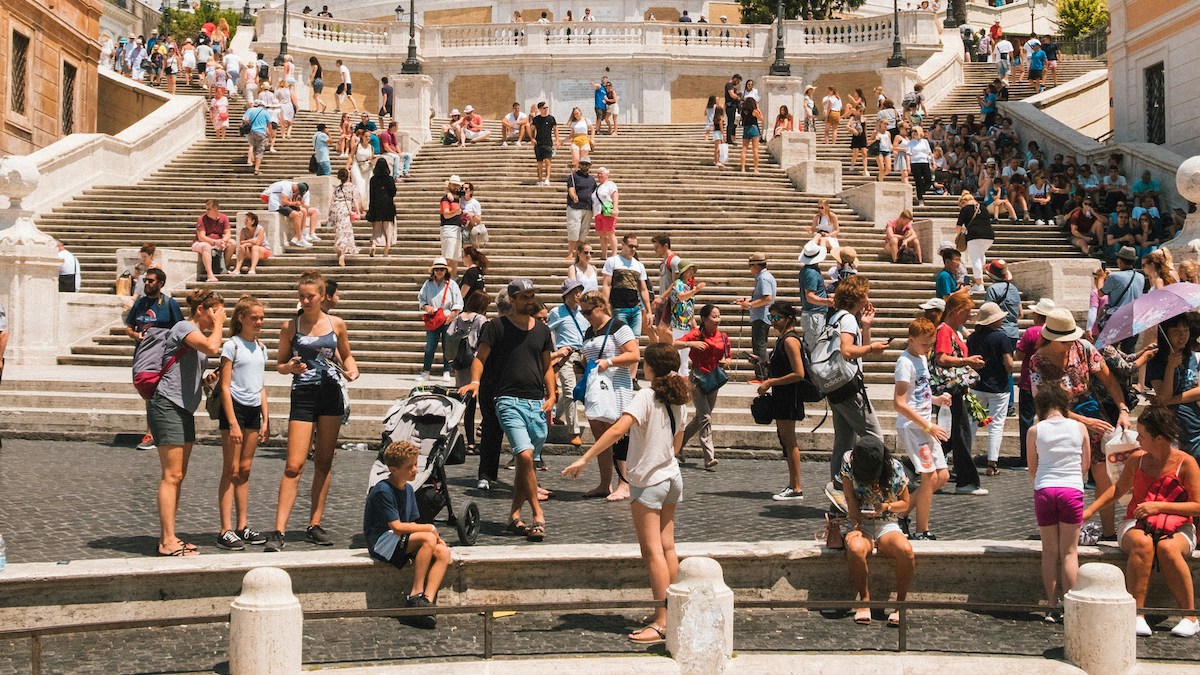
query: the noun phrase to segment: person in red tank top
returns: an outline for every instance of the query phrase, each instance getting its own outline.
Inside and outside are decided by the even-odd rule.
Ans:
[[[1194,458],[1172,446],[1178,437],[1178,426],[1173,411],[1165,406],[1154,405],[1141,414],[1137,424],[1141,448],[1130,456],[1117,483],[1100,493],[1084,513],[1085,523],[1102,507],[1133,491],[1124,519],[1118,526],[1118,538],[1122,550],[1127,553],[1126,584],[1139,609],[1144,607],[1153,563],[1157,560],[1169,590],[1185,616],[1171,631],[1175,636],[1190,637],[1200,633],[1200,626],[1195,611],[1192,577],[1187,562],[1196,546],[1194,519],[1200,515],[1200,468]],[[1152,534],[1155,517],[1161,514],[1183,516],[1189,519],[1170,534]],[[1162,484],[1173,479],[1183,486],[1173,501],[1161,501]],[[1151,629],[1140,610],[1135,623],[1138,636],[1151,636]]]

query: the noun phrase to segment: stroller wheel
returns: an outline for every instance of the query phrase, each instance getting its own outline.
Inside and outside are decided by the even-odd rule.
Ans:
[[[456,524],[456,527],[460,543],[466,546],[471,546],[475,544],[479,533],[481,516],[477,505],[473,500],[466,505],[461,518]]]

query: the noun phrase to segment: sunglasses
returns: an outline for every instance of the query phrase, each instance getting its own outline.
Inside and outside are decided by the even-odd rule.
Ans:
[[[585,308],[581,307],[580,310],[583,315],[587,316],[591,316],[595,310],[595,307],[589,308]]]
[[[775,314],[770,314],[769,313],[768,318],[771,322],[775,322],[780,320],[783,318],[781,315]]]
[[[584,250],[580,252],[583,255],[592,255],[592,251],[590,250]]]

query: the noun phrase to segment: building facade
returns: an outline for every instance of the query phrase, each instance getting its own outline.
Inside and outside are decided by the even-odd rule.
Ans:
[[[1109,55],[1114,141],[1119,142],[1145,142],[1161,145],[1183,156],[1200,155],[1200,11],[1200,4],[1194,0],[1109,0],[1110,20]]]
[[[0,154],[27,154],[50,144],[70,133],[95,131],[99,49],[98,41],[102,8],[102,0],[4,0],[0,5]]]

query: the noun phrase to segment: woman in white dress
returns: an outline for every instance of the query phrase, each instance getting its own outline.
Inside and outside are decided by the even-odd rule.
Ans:
[[[101,36],[99,67],[109,69],[113,69],[113,60],[115,49],[112,37],[106,32]]]
[[[197,63],[195,49],[191,38],[187,38],[184,45],[181,49],[183,58],[182,69],[186,84],[190,86],[192,82],[193,75],[196,70]]]
[[[353,179],[355,188],[359,195],[360,203],[369,203],[369,183],[372,170],[372,160],[374,156],[373,148],[370,142],[369,135],[366,130],[360,130],[357,135],[357,142],[352,153],[348,157],[346,167]]]
[[[838,236],[840,232],[838,215],[830,210],[828,199],[821,199],[818,203],[817,212],[814,216],[810,229],[812,240],[831,251],[839,248]]]
[[[292,89],[288,80],[285,79],[280,81],[275,91],[275,97],[279,107],[281,128],[280,132],[284,138],[290,138],[291,129],[295,118],[297,102],[295,96],[294,90]]]
[[[572,280],[577,280],[583,284],[585,293],[589,291],[598,290],[598,280],[596,267],[591,264],[593,253],[592,245],[584,243],[575,253],[575,262],[567,269],[567,277]]]

